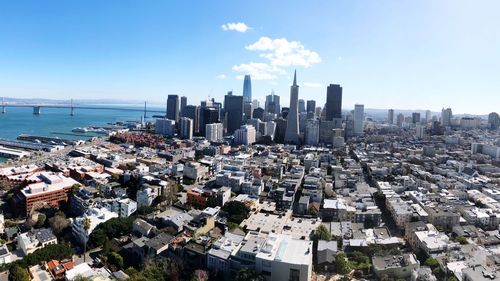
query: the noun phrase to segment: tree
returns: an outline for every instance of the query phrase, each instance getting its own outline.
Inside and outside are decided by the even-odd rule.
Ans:
[[[142,206],[137,209],[136,214],[140,216],[145,216],[150,214],[154,212],[155,210],[155,208],[150,206]]]
[[[447,281],[458,281],[458,279],[454,276],[452,276],[448,278]]]
[[[123,258],[120,254],[115,252],[111,252],[107,257],[108,257],[108,262],[113,265],[117,267],[119,269],[123,268],[124,262]]]
[[[468,242],[467,239],[463,236],[459,236],[455,238],[455,241],[461,244],[461,245],[465,245],[469,243]]]
[[[215,197],[211,196],[207,199],[207,207],[212,207],[212,208],[217,206],[219,205],[219,201]]]
[[[46,219],[46,215],[42,213],[38,214],[38,216],[36,224],[36,228],[40,228],[44,226]]]
[[[332,239],[332,235],[330,231],[322,224],[320,224],[318,228],[317,228],[315,232],[314,237],[317,240],[326,240],[328,241]]]
[[[31,278],[30,277],[28,273],[25,269],[18,265],[14,265],[10,270],[9,279],[12,281],[30,281]]]
[[[244,203],[237,201],[229,201],[231,202],[227,202],[222,208],[222,212],[223,211],[227,214],[228,218],[229,221],[235,223],[240,224],[243,220],[247,218],[250,211],[250,210]]]
[[[69,226],[69,221],[65,218],[64,214],[56,214],[55,216],[49,219],[49,224],[52,230],[56,236],[61,235],[65,229]]]
[[[239,271],[238,272],[235,277],[235,281],[263,281],[265,280],[264,276],[257,273],[256,271],[248,269],[243,269]]]
[[[341,274],[348,274],[351,270],[349,263],[348,263],[344,253],[343,252],[339,252],[336,257],[335,260],[335,264],[337,272]]]
[[[433,258],[430,257],[425,260],[425,265],[429,266],[432,270],[433,269],[437,267],[439,267],[439,264],[437,260]]]
[[[83,227],[85,231],[85,233],[87,233],[91,226],[91,220],[87,217],[85,216],[83,219]],[[86,262],[86,257],[87,245],[88,239],[84,239],[84,262]]]
[[[76,276],[73,280],[74,281],[91,281],[93,280],[89,277],[85,277],[81,275]]]

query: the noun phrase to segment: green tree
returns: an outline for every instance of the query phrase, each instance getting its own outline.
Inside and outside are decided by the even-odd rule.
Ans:
[[[85,233],[87,233],[91,226],[91,223],[90,218],[89,218],[85,216],[83,219],[83,227],[85,231]],[[86,262],[86,258],[87,246],[88,241],[87,239],[83,239],[85,240],[84,243],[84,262]]]
[[[248,269],[243,269],[237,272],[234,280],[237,281],[264,281],[265,279],[263,275],[257,273],[256,271]]]
[[[458,281],[458,279],[454,276],[452,276],[448,278],[447,281]]]
[[[120,254],[115,252],[111,252],[107,257],[108,257],[108,262],[113,265],[117,267],[119,269],[123,268],[124,262],[123,258]]]
[[[43,227],[46,221],[46,215],[42,213],[40,213],[39,215],[38,213],[37,221],[35,226],[36,228],[40,228]]]
[[[461,245],[465,245],[469,243],[468,242],[467,239],[463,236],[459,236],[455,238],[455,241],[461,244]]]
[[[145,216],[150,214],[154,212],[155,210],[155,208],[150,206],[141,206],[136,210],[136,214],[140,216]]]
[[[348,263],[344,253],[343,252],[339,252],[336,257],[335,260],[335,264],[337,272],[341,274],[348,274],[351,270],[349,263]]]
[[[9,275],[9,279],[12,281],[30,281],[31,278],[30,277],[26,269],[25,269],[18,265],[14,265],[10,270]]]
[[[250,210],[244,203],[237,201],[229,201],[231,202],[227,202],[222,208],[222,212],[223,210],[227,215],[229,221],[234,223],[239,224],[245,219],[247,218],[250,211]]]
[[[93,280],[89,277],[85,277],[83,276],[79,275],[77,276],[72,280],[75,281],[91,281]]]
[[[439,264],[437,260],[433,258],[430,257],[425,260],[425,265],[431,267],[429,268],[433,269],[437,267],[439,267]]]
[[[326,240],[328,241],[332,239],[332,235],[330,231],[322,224],[320,224],[318,228],[316,230],[314,236],[315,240]]]

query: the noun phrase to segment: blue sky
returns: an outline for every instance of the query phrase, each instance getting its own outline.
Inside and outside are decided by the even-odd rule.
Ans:
[[[238,78],[247,72],[253,74],[253,96],[261,100],[273,89],[287,104],[293,69],[297,69],[301,99],[315,99],[322,105],[326,98],[326,85],[339,82],[344,88],[343,108],[352,108],[356,102],[371,108],[429,109],[436,111],[449,106],[457,113],[487,113],[500,110],[500,32],[499,1],[424,0],[420,1],[333,1],[157,1],[95,0],[81,1],[61,0],[43,1],[0,1],[0,96],[18,97],[71,98],[112,98],[163,102],[168,94],[175,93],[187,96],[190,104],[210,96],[220,100],[229,89],[241,95],[243,81]]]

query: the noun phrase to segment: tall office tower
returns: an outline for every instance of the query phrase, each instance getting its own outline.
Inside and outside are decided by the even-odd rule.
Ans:
[[[308,145],[314,145],[312,146],[318,145],[319,141],[320,127],[320,121],[318,120],[313,119],[311,120],[307,120],[307,122],[305,134],[305,144]]]
[[[294,144],[299,144],[299,136],[298,105],[298,101],[299,87],[296,82],[296,72],[295,70],[293,84],[290,90],[290,107],[289,112],[287,118],[287,125],[284,142]]]
[[[451,126],[452,114],[452,109],[450,108],[444,109],[443,107],[441,115],[441,122],[442,126],[447,127]]]
[[[346,114],[345,132],[345,136],[346,138],[350,138],[355,136],[354,130],[355,126],[355,122],[353,114],[355,114],[351,111],[347,116]]]
[[[179,120],[179,96],[177,95],[168,95],[167,104],[167,119],[173,120],[176,122],[180,121]]]
[[[210,124],[206,124],[206,128],[205,129],[206,133],[205,136],[208,141],[213,142],[219,142],[223,140],[223,124],[221,123],[214,123]]]
[[[298,102],[298,111],[299,113],[306,112],[306,110],[305,101],[303,99],[299,99]]]
[[[320,117],[321,117],[322,109],[321,107],[316,107],[315,112],[315,116]],[[320,119],[321,121],[321,118]]]
[[[397,125],[398,127],[402,127],[403,124],[405,119],[404,115],[401,113],[397,115]]]
[[[202,119],[202,123],[200,123],[200,135],[205,135],[205,129],[207,124],[219,123],[220,121],[219,117],[219,113],[217,109],[212,107],[207,107],[209,108],[202,108],[202,110],[201,114],[203,118]]]
[[[416,128],[416,138],[422,139],[423,137],[424,139],[425,133],[425,127],[422,125],[417,125]]]
[[[180,120],[180,137],[184,139],[192,139],[193,135],[193,119],[192,119],[185,117],[181,117]]]
[[[430,123],[431,121],[431,112],[430,110],[426,110],[426,123]]]
[[[388,112],[388,124],[394,124],[394,111],[393,109],[389,109]]]
[[[234,140],[236,144],[249,145],[255,143],[256,139],[256,129],[251,125],[244,125],[239,128],[239,129],[235,130],[234,135]]]
[[[231,135],[242,125],[243,115],[243,96],[232,95],[232,93],[228,93],[225,97],[224,103],[224,107],[225,117],[227,123],[226,132],[227,134]]]
[[[248,120],[252,118],[253,112],[253,103],[251,102],[244,102],[243,106],[244,120]]]
[[[420,114],[421,113],[416,112],[412,113],[412,122],[413,124],[417,124],[421,122]]]
[[[184,112],[185,108],[187,105],[187,98],[186,96],[182,96],[180,100],[180,117],[184,117]]]
[[[326,119],[327,121],[331,121],[335,118],[342,118],[342,88],[340,85],[336,84],[330,84],[327,88],[327,101],[325,106],[326,114]]]
[[[306,126],[306,122],[308,118],[307,114],[306,112],[303,112],[299,113],[299,133],[300,135],[305,134]]]
[[[328,144],[330,144],[332,140],[333,135],[333,131],[335,127],[334,121],[332,121],[320,120],[319,127],[319,143]]]
[[[272,121],[267,121],[266,124],[266,133],[264,135],[270,136],[273,141],[274,139],[276,127],[276,122]]]
[[[252,102],[252,95],[251,80],[251,76],[249,75],[245,75],[244,79],[243,90],[243,98],[244,102]]]
[[[200,133],[200,108],[199,106],[191,105],[186,105],[184,109],[184,116],[193,120],[193,132],[196,136],[197,135]]]
[[[307,100],[306,105],[306,111],[309,112],[307,113],[312,112],[314,116],[315,113],[316,107],[316,101],[314,100]]]
[[[274,142],[277,143],[284,143],[284,139],[286,131],[287,125],[287,120],[281,117],[275,119],[276,126],[275,127]]]
[[[498,113],[494,112],[493,112],[488,115],[488,127],[493,130],[497,130],[500,126],[500,118]]]
[[[357,104],[355,105],[354,114],[354,134],[358,136],[363,134],[364,126],[364,105]]]
[[[280,104],[280,97],[273,92],[270,95],[266,96],[265,107],[265,111],[269,113],[279,114],[281,109]]]

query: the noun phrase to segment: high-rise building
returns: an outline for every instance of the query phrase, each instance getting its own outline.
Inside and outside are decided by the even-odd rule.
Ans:
[[[426,123],[430,123],[432,121],[431,118],[431,112],[430,110],[426,110]]]
[[[208,141],[215,142],[219,142],[223,140],[223,124],[221,123],[214,123],[210,124],[206,124],[206,129],[205,127],[206,134],[205,136]]]
[[[243,98],[244,102],[252,102],[252,94],[251,81],[251,77],[250,75],[246,75],[244,76],[243,93]]]
[[[252,117],[255,118],[259,118],[257,119],[263,120],[264,118],[264,109],[263,109],[259,107],[257,109],[256,107],[253,111]]]
[[[287,120],[281,117],[275,119],[276,126],[275,127],[274,138],[274,142],[277,143],[284,143],[284,141],[287,125]]]
[[[452,114],[452,109],[450,108],[444,109],[443,107],[441,115],[441,122],[442,126],[446,127],[450,127],[451,126]]]
[[[176,127],[176,123],[174,120],[166,119],[157,119],[155,123],[155,133],[158,134],[168,137],[170,137],[174,136]]]
[[[167,104],[167,119],[173,120],[176,122],[180,121],[179,120],[179,96],[177,95],[168,95]]]
[[[307,112],[311,112],[315,113],[316,107],[316,101],[314,100],[307,100],[306,107]]]
[[[285,136],[285,143],[299,144],[299,130],[298,107],[298,101],[299,87],[296,80],[296,72],[295,70],[293,84],[290,90],[290,107],[289,112],[287,118],[287,126]]]
[[[226,133],[231,135],[242,125],[243,115],[243,96],[238,96],[234,95],[228,93],[225,97],[224,103],[224,107],[226,123]]]
[[[255,109],[260,107],[260,103],[259,100],[255,99],[252,101],[252,105],[254,109]]]
[[[272,92],[270,95],[266,96],[265,109],[266,112],[270,113],[279,114],[281,110],[280,103],[280,97]]]
[[[424,138],[425,134],[425,127],[422,125],[417,125],[416,128],[416,137],[420,139]]]
[[[195,135],[199,135],[200,131],[200,106],[190,105],[186,105],[184,109],[184,111],[183,116],[189,118],[193,120],[193,132]]]
[[[180,137],[184,139],[192,139],[193,135],[193,120],[189,118],[185,117],[181,117],[180,120]]]
[[[500,121],[499,114],[495,112],[493,112],[488,115],[488,127],[493,130],[497,130],[500,126]]]
[[[364,105],[357,104],[355,105],[354,114],[354,134],[357,135],[362,135],[364,130]]]
[[[305,137],[305,144],[308,145],[314,145],[312,146],[318,145],[319,141],[320,127],[320,121],[316,119],[309,119],[311,120],[307,120],[306,126]]]
[[[342,88],[340,85],[336,84],[330,84],[327,88],[327,101],[325,106],[326,114],[326,119],[327,121],[331,121],[335,118],[342,118]]]
[[[251,125],[244,125],[239,128],[239,129],[235,130],[234,135],[234,140],[236,144],[249,145],[255,143],[256,139],[256,129]]]
[[[201,114],[203,118],[202,117],[202,122],[200,125],[200,131],[201,129],[200,135],[205,135],[205,129],[207,124],[219,123],[220,121],[219,116],[219,112],[216,108],[210,107],[205,107],[207,108],[203,108]]]
[[[393,109],[389,109],[388,112],[388,123],[390,124],[394,124],[394,111]]]
[[[184,114],[185,108],[187,105],[187,98],[186,96],[182,96],[180,100],[180,117],[184,117]]]
[[[306,110],[305,101],[303,99],[299,99],[298,102],[298,111],[299,113],[306,112]]]
[[[415,124],[421,123],[421,119],[420,114],[421,113],[416,112],[412,113],[412,123]]]
[[[253,112],[253,103],[251,102],[244,102],[243,106],[244,120],[248,120],[252,118]]]
[[[398,127],[402,127],[403,123],[404,123],[405,117],[402,113],[401,113],[397,115],[397,125]]]

